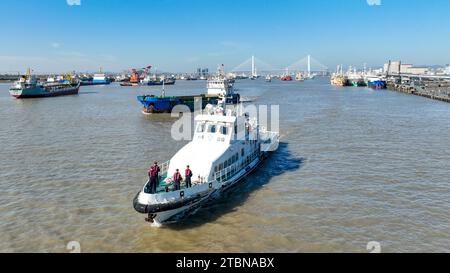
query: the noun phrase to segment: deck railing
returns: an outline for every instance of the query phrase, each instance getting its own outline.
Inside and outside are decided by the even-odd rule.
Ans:
[[[162,164],[161,163],[160,170],[161,170],[160,173],[162,175],[167,173],[170,165],[170,161],[168,161],[166,162]]]
[[[255,151],[248,157],[246,157],[233,164],[222,170],[215,173],[214,175],[214,179],[219,182],[222,183],[229,181],[229,179],[233,177],[240,171],[245,168],[259,156],[257,151]]]

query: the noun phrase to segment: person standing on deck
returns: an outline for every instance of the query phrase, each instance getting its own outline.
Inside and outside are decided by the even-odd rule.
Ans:
[[[179,169],[176,169],[176,171],[174,175],[173,176],[173,180],[175,184],[174,191],[180,190],[181,189],[181,185],[182,177],[179,171]]]
[[[155,160],[154,164],[149,170],[148,175],[149,173],[150,183],[150,190],[152,194],[156,193],[160,168]]]
[[[185,176],[186,188],[190,188],[192,187],[191,180],[191,179],[193,175],[191,169],[190,171],[190,166],[188,165],[186,170],[185,171]]]

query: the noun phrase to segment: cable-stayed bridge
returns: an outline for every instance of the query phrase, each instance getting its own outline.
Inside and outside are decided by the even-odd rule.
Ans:
[[[247,73],[253,76],[257,76],[259,74],[266,74],[286,72],[307,72],[308,74],[317,72],[324,73],[329,71],[328,67],[316,59],[309,55],[302,58],[297,61],[286,67],[278,67],[270,64],[260,59],[253,56],[240,64],[234,67],[231,71],[233,73]]]

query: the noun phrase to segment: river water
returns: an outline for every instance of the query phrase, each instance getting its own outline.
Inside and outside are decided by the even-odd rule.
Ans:
[[[255,104],[280,105],[282,143],[279,150],[239,187],[178,224],[159,228],[152,227],[132,207],[132,199],[144,183],[148,166],[153,160],[166,161],[187,142],[172,141],[170,134],[174,120],[167,117],[144,117],[135,96],[149,92],[160,93],[158,88],[123,88],[115,84],[104,87],[83,87],[79,95],[44,99],[17,100],[9,97],[7,84],[0,84],[0,252],[67,252],[66,246],[69,241],[79,241],[82,252],[368,252],[366,248],[369,241],[379,241],[382,252],[449,252],[450,245],[450,104],[389,91],[374,91],[363,88],[339,88],[330,86],[327,78],[302,83],[292,82],[237,81],[236,86],[243,97],[253,100]],[[199,94],[205,91],[205,81],[187,82],[179,81],[175,86],[167,87],[167,94]]]

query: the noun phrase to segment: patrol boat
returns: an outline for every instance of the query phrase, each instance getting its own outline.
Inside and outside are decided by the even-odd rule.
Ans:
[[[133,204],[135,210],[140,213],[149,215],[146,220],[157,225],[176,222],[200,208],[208,200],[213,200],[223,192],[236,185],[259,166],[262,161],[272,152],[278,149],[279,141],[279,133],[269,131],[258,124],[256,118],[250,118],[247,113],[242,113],[242,105],[225,110],[225,98],[216,106],[208,105],[202,113],[195,118],[196,124],[193,140],[176,153],[169,162],[164,163],[160,167],[161,171],[158,179],[159,183],[156,192],[152,193],[149,180],[134,199]],[[192,187],[186,188],[185,182],[181,182],[181,189],[176,190],[173,181],[173,176],[178,168],[184,177],[184,168],[189,165],[192,172]]]

